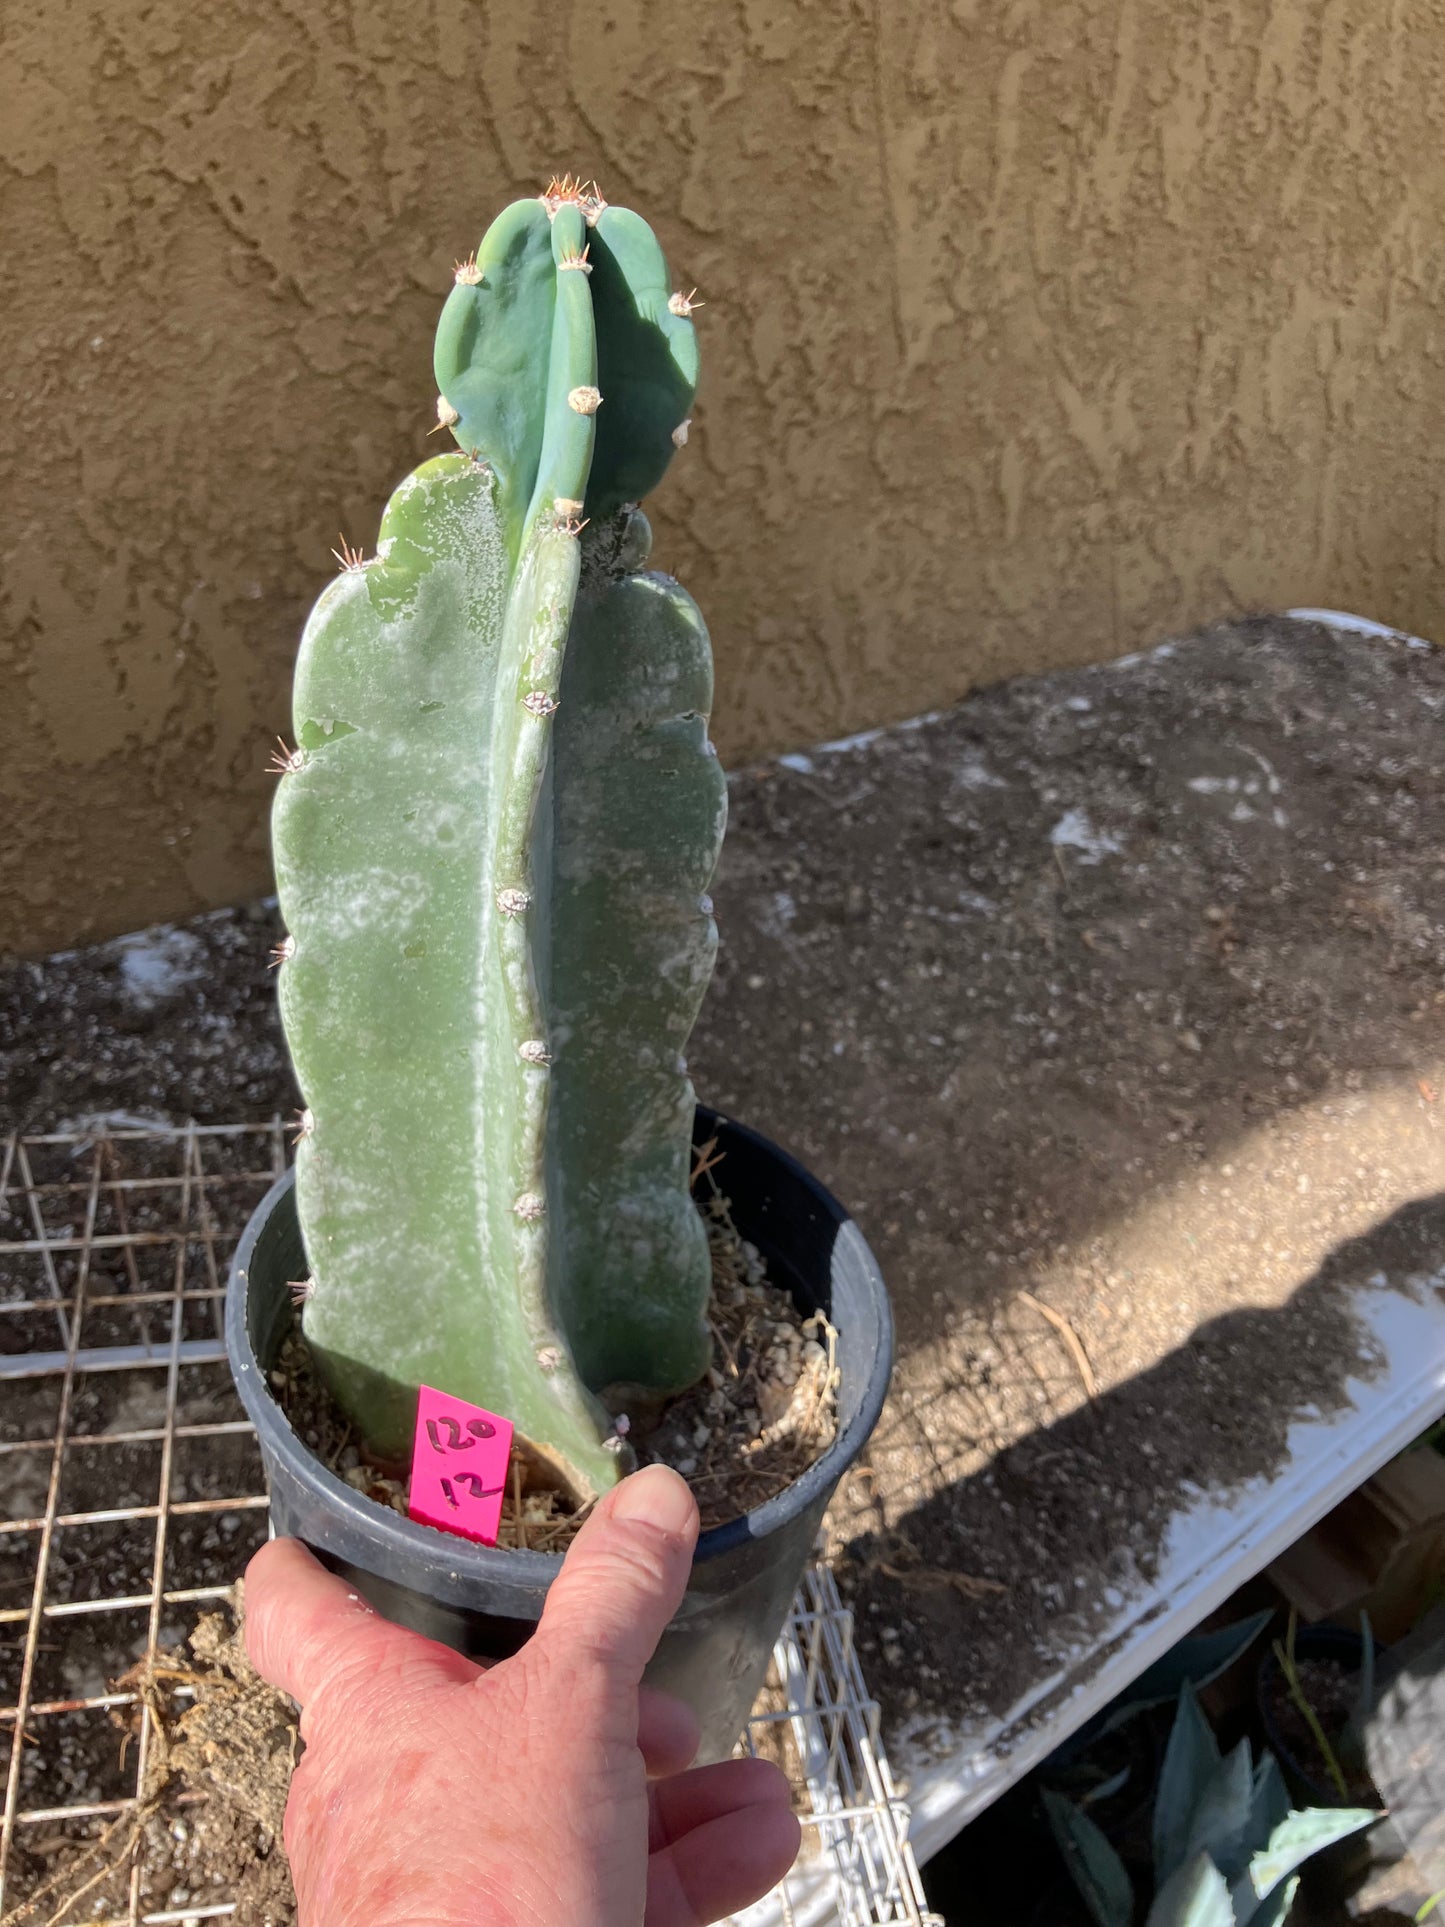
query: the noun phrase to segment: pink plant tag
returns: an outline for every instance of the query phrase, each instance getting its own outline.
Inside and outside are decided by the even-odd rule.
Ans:
[[[408,1512],[412,1519],[486,1545],[496,1544],[513,1432],[511,1421],[424,1385],[419,1392]]]

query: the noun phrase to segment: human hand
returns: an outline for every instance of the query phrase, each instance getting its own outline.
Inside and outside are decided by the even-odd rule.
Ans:
[[[760,1759],[734,1760],[688,1771],[699,1740],[694,1714],[674,1697],[639,1686],[643,1669],[683,1595],[698,1531],[698,1509],[682,1478],[653,1466],[624,1479],[594,1510],[569,1550],[535,1633],[519,1653],[488,1668],[382,1618],[295,1540],[275,1540],[256,1553],[246,1573],[246,1642],[257,1671],[300,1703],[304,1754],[292,1780],[284,1838],[298,1895],[299,1927],[703,1927],[759,1898],[785,1874],[801,1837],[783,1774]]]

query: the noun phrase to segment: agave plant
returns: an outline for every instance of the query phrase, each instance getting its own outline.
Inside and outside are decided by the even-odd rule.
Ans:
[[[1056,1792],[1073,1795],[1086,1807],[1124,1790],[1129,1771],[1105,1777],[1099,1764],[1101,1744],[1143,1714],[1177,1701],[1181,1687],[1187,1683],[1198,1692],[1234,1666],[1274,1617],[1273,1611],[1267,1608],[1234,1623],[1183,1638],[1158,1659],[1125,1690],[1052,1753],[1039,1767],[1041,1779]]]
[[[1223,1755],[1192,1686],[1183,1684],[1155,1796],[1153,1819],[1153,1892],[1144,1927],[1279,1927],[1287,1920],[1298,1889],[1298,1868],[1315,1853],[1375,1822],[1377,1813],[1369,1809],[1319,1809],[1291,1811],[1285,1783],[1272,1754],[1264,1753],[1256,1764],[1247,1738]],[[1072,1877],[1097,1927],[1134,1927],[1140,1905],[1126,1867],[1099,1827],[1074,1803],[1048,1789],[1042,1794],[1046,1813]]]

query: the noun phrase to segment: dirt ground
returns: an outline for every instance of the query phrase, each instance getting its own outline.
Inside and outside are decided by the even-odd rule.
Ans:
[[[184,1926],[218,1902],[230,1904],[234,1927],[295,1927],[295,1898],[281,1836],[287,1789],[300,1746],[295,1708],[253,1673],[235,1629],[241,1607],[239,1587],[234,1604],[203,1616],[188,1640],[169,1645],[150,1678],[139,1665],[122,1682],[148,1703],[152,1714],[147,1770],[140,1805],[107,1823],[97,1820],[52,1824],[48,1831],[19,1830],[7,1872],[5,1927],[41,1927],[41,1923],[96,1923],[127,1918],[132,1862],[139,1870],[137,1897],[143,1914],[166,1910]],[[135,1706],[111,1714],[110,1749],[134,1745],[140,1722]]]
[[[739,774],[716,903],[723,936],[719,972],[690,1055],[699,1093],[800,1153],[858,1215],[894,1290],[900,1350],[892,1397],[865,1467],[848,1482],[833,1515],[842,1581],[859,1609],[867,1677],[890,1716],[999,1712],[1147,1572],[1179,1499],[1274,1468],[1295,1413],[1339,1406],[1363,1361],[1353,1289],[1436,1289],[1445,1255],[1445,728],[1445,666],[1438,653],[1275,618],[1219,625],[1136,660],[996,687],[933,719]],[[102,950],[0,969],[0,1125],[42,1130],[100,1111],[220,1123],[294,1106],[266,966],[275,913],[261,905]]]

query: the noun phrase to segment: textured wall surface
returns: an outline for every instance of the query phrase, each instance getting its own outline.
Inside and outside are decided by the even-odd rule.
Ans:
[[[1445,420],[1441,327],[1445,18],[1441,0],[928,0],[591,0],[537,11],[479,0],[33,0],[0,25],[0,810],[0,948],[39,950],[266,887],[267,740],[283,727],[294,638],[339,530],[370,547],[385,491],[430,448],[430,336],[451,268],[501,202],[572,166],[655,221],[680,281],[703,292],[704,387],[692,442],[657,501],[658,557],[697,593],[713,625],[720,674],[716,735],[730,761],[944,703],[983,678],[1104,656],[1213,614],[1303,602],[1333,604],[1440,634]]]

